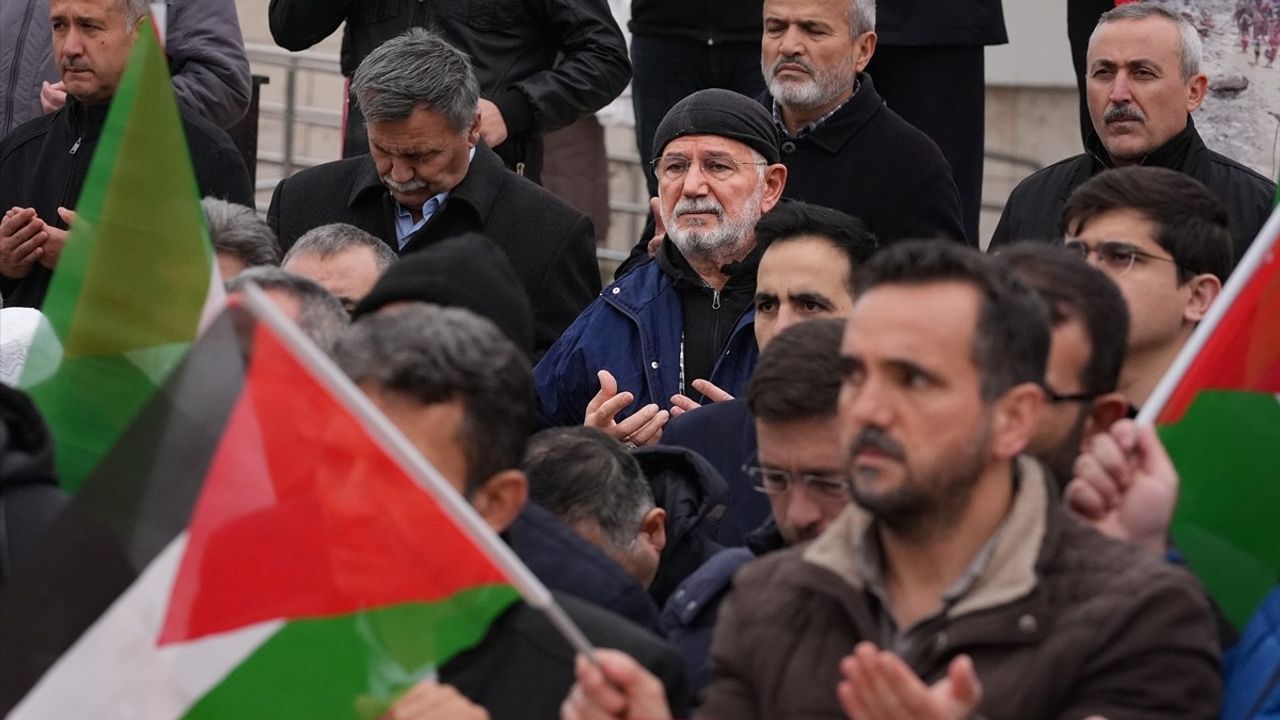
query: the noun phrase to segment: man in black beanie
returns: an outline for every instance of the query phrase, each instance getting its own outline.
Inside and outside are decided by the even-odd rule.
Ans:
[[[671,109],[657,129],[654,143],[658,196],[651,200],[653,215],[665,240],[654,255],[610,286],[570,326],[534,370],[544,425],[586,424],[601,428],[618,439],[638,445],[657,442],[673,396],[682,394],[704,401],[692,382],[703,378],[733,395],[744,391],[757,355],[752,326],[756,268],[760,252],[755,243],[754,224],[780,200],[788,173],[779,160],[778,132],[767,109],[748,98],[720,88],[694,92]]]

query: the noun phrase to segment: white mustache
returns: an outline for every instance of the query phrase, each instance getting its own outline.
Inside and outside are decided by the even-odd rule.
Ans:
[[[710,198],[682,198],[673,209],[674,215],[678,216],[691,213],[713,213],[718,216],[722,216],[724,211],[722,206],[716,201]]]
[[[391,179],[390,176],[382,176],[381,179],[384,185],[391,190],[402,193],[409,193],[418,191],[426,187],[426,183],[421,180],[415,180],[408,183],[399,183]]]

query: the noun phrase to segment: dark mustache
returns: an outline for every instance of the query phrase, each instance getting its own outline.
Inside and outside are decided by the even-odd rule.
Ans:
[[[1104,113],[1104,123],[1110,123],[1124,120],[1145,121],[1145,117],[1140,110],[1130,104],[1110,105]]]
[[[902,461],[905,457],[905,451],[902,446],[882,429],[874,427],[868,427],[861,430],[851,444],[850,451],[850,458],[864,450],[872,449],[885,454],[896,460]]]

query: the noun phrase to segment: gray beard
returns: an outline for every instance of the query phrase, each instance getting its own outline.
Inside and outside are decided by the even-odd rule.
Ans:
[[[834,69],[827,72],[815,71],[805,82],[780,82],[771,68],[761,67],[770,94],[781,106],[802,109],[821,108],[834,100],[838,96],[852,88],[857,74],[854,64],[847,57]],[[782,64],[780,58],[774,65]]]
[[[721,264],[740,259],[737,255],[749,244],[754,235],[754,227],[761,217],[759,209],[764,190],[764,183],[760,182],[751,197],[741,218],[732,218],[725,214],[721,214],[721,220],[715,228],[703,230],[698,228],[684,230],[674,227],[673,218],[663,218],[667,228],[666,235],[686,259],[710,261]]]

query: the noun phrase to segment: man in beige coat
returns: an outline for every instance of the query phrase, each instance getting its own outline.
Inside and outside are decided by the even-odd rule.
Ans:
[[[1048,719],[1215,718],[1220,690],[1216,633],[1202,590],[1188,574],[1136,549],[1103,537],[1068,517],[1054,499],[1040,466],[1021,455],[1038,420],[1049,339],[1046,308],[1033,293],[978,252],[942,244],[906,243],[885,250],[864,266],[854,282],[859,291],[841,349],[845,375],[838,410],[854,504],[815,541],[767,556],[743,569],[721,609],[712,648],[714,676],[699,718],[854,718],[862,720]],[[566,719],[665,717],[651,680],[613,654],[602,654],[600,670],[580,662],[577,683],[562,711]]]

